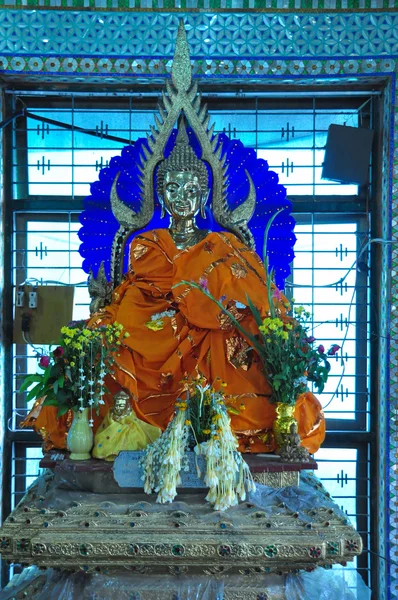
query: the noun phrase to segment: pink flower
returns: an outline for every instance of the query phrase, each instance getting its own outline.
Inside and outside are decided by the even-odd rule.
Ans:
[[[276,299],[277,301],[281,301],[282,297],[281,291],[277,288],[275,288],[275,290],[273,292],[272,297]]]
[[[200,277],[199,280],[199,284],[201,288],[207,292],[209,292],[208,285],[208,280],[204,277]]]
[[[54,359],[55,358],[59,358],[63,356],[65,352],[65,350],[62,346],[58,346],[53,352]]]
[[[335,344],[329,349],[328,354],[329,356],[333,356],[339,351],[341,347],[339,345]]]
[[[317,339],[313,336],[309,336],[304,339],[304,342],[308,344],[312,344]],[[323,346],[322,347],[323,349]]]
[[[324,346],[323,345],[319,345],[317,349],[318,353],[320,354],[324,354],[325,350]]]
[[[39,366],[45,368],[46,368],[49,366],[50,362],[50,357],[46,355],[42,355],[39,362]]]

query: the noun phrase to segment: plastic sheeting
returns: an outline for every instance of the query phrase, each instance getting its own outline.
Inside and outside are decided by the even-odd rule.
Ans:
[[[370,592],[351,564],[345,568],[338,566],[328,569],[319,568],[312,572],[304,572],[283,576],[258,574],[244,575],[196,576],[182,575],[178,576],[141,574],[124,571],[116,572],[110,568],[108,573],[61,572],[50,569],[44,573],[33,566],[24,570],[22,574],[15,577],[10,588],[0,592],[0,600],[29,598],[33,600],[225,600],[232,598],[247,600],[262,598],[268,600],[370,600]],[[195,503],[195,512],[205,522],[218,522],[222,513],[213,510],[211,506],[203,501],[200,493],[190,494],[179,494],[176,501],[168,505],[157,505],[153,498],[142,494],[89,494],[78,491],[59,489],[55,484],[52,476],[44,475],[36,481],[37,504],[42,508],[65,510],[76,502],[84,504],[95,502],[97,509],[104,508],[110,514],[125,514],[129,510],[141,507],[148,511],[189,510]],[[297,512],[302,520],[311,521],[311,512],[319,508],[330,508],[336,514],[346,517],[314,475],[302,472],[300,485],[277,489],[259,485],[246,502],[226,511],[232,522],[244,512],[260,508],[269,515],[286,511]]]
[[[118,573],[88,575],[82,572],[71,574],[50,570],[45,573],[31,567],[15,578],[9,588],[0,593],[0,600],[10,600],[22,598],[28,598],[32,600],[211,600],[225,600],[238,597],[247,600],[262,598],[268,600],[370,600],[370,591],[355,570],[340,567],[328,570],[319,568],[310,573],[304,572],[288,576],[264,575],[247,578],[242,576],[229,576],[221,578],[202,576],[188,577],[138,575],[124,572]]]
[[[301,472],[300,486],[290,486],[282,488],[274,488],[262,485],[256,483],[256,491],[249,494],[246,502],[230,508],[223,513],[214,510],[212,506],[204,500],[207,490],[199,490],[189,493],[181,489],[173,503],[169,504],[157,504],[155,495],[146,495],[143,491],[139,493],[101,494],[88,493],[78,490],[59,488],[60,480],[54,480],[53,475],[46,474],[38,478],[34,484],[37,498],[32,504],[41,509],[49,509],[59,511],[65,511],[77,503],[82,505],[95,504],[97,510],[105,510],[109,514],[125,514],[129,511],[136,510],[144,510],[149,513],[154,512],[165,512],[181,510],[194,513],[199,518],[208,523],[220,521],[221,515],[227,515],[232,523],[237,522],[242,515],[260,508],[268,516],[286,513],[298,513],[298,518],[303,522],[312,522],[316,516],[316,510],[325,508],[332,509],[333,513],[347,520],[347,516],[332,499],[315,475],[309,473]]]

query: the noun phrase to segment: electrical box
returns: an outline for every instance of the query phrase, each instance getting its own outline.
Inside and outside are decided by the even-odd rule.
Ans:
[[[72,320],[73,311],[74,287],[70,286],[39,286],[26,285],[16,288],[13,340],[16,344],[32,343],[33,345],[42,344],[58,344],[60,335],[60,329]]]

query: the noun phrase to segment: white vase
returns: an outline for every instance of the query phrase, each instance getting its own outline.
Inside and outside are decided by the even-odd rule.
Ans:
[[[74,416],[72,424],[67,436],[67,448],[71,453],[69,458],[73,460],[87,460],[91,458],[90,452],[93,446],[93,432],[88,422],[88,408],[86,408],[82,411],[74,412]]]

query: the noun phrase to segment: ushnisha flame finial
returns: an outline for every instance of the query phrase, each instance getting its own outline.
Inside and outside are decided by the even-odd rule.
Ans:
[[[206,105],[202,106],[200,93],[196,82],[192,82],[192,73],[188,43],[183,20],[180,20],[170,80],[166,80],[166,89],[162,94],[162,101],[158,107],[158,114],[154,117],[155,125],[150,127],[151,134],[147,134],[148,148],[144,146],[139,167],[140,173],[140,186],[142,202],[141,209],[135,212],[119,198],[117,191],[118,174],[113,183],[111,193],[111,206],[114,214],[121,226],[115,237],[113,249],[112,272],[113,283],[117,284],[122,276],[120,255],[123,254],[125,241],[130,234],[146,226],[151,220],[154,210],[154,175],[156,167],[164,160],[164,149],[179,117],[183,115],[196,135],[202,151],[201,160],[209,165],[213,173],[212,206],[214,218],[224,228],[235,233],[250,247],[254,246],[253,238],[247,224],[254,212],[256,197],[254,185],[247,170],[246,174],[250,185],[248,195],[244,202],[232,211],[229,207],[227,201],[228,180],[226,159],[218,134],[214,135],[214,123],[209,127],[210,118]],[[189,140],[184,126],[183,131],[179,129],[177,144],[189,146]]]

